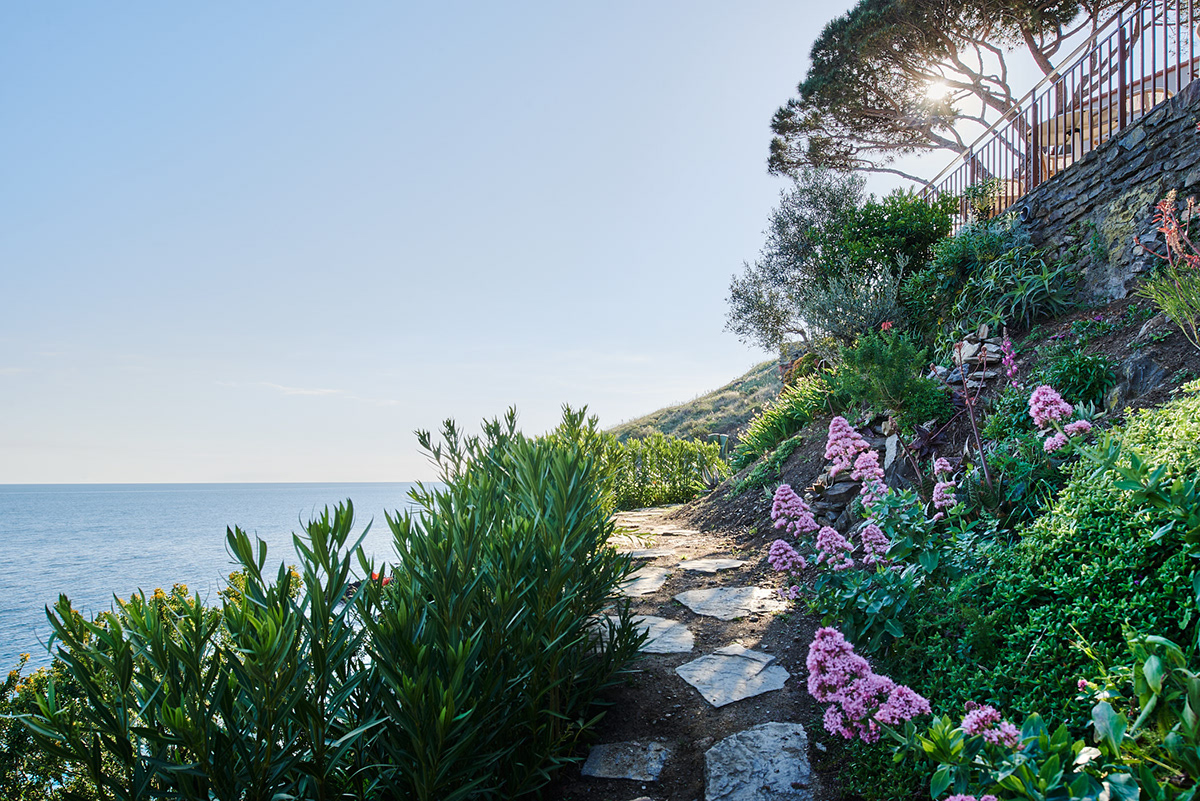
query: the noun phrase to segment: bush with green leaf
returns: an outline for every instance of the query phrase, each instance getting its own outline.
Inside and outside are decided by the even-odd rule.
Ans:
[[[734,470],[740,470],[776,448],[779,444],[795,435],[825,409],[829,389],[823,374],[815,374],[798,380],[794,385],[785,387],[776,400],[766,405],[738,435],[738,443],[731,458],[731,465]]]
[[[1192,242],[1190,228],[1197,211],[1195,199],[1189,198],[1185,207],[1182,222],[1177,215],[1175,191],[1171,191],[1157,206],[1154,221],[1158,230],[1164,234],[1167,246],[1166,253],[1158,254],[1166,263],[1148,279],[1138,291],[1138,295],[1149,299],[1181,329],[1187,339],[1200,350],[1200,248]]]
[[[594,702],[636,652],[641,640],[626,603],[613,598],[632,565],[606,544],[613,530],[591,429],[569,424],[552,436],[532,439],[518,433],[512,412],[505,420],[486,423],[482,437],[466,437],[449,421],[438,446],[425,431],[419,438],[441,468],[445,489],[419,487],[411,494],[419,509],[388,518],[400,561],[383,577],[357,546],[350,503],[318,516],[294,539],[299,570],[268,570],[266,545],[235,528],[227,533],[228,548],[241,565],[242,586],[212,610],[195,598],[137,594],[89,622],[73,612],[63,595],[50,614],[60,667],[79,692],[72,703],[53,681],[32,693],[36,710],[21,719],[47,754],[70,765],[99,799],[388,798],[434,799],[511,798],[534,794],[567,761],[598,718]],[[356,560],[364,579],[353,581]]]
[[[1017,247],[978,267],[967,275],[952,308],[950,333],[953,339],[986,323],[994,328],[1005,325],[1026,329],[1041,318],[1061,315],[1072,307],[1076,278],[1075,269],[1067,261],[1050,265],[1041,254],[1028,247]]]
[[[1063,348],[1040,369],[1037,376],[1039,382],[1054,386],[1065,399],[1074,404],[1098,404],[1102,402],[1107,391],[1117,384],[1116,362],[1102,354],[1090,354],[1070,346]]]
[[[615,509],[641,508],[690,501],[709,489],[710,485],[728,476],[730,471],[726,462],[721,460],[721,442],[707,442],[670,437],[654,431],[648,437],[631,438],[614,445],[608,453],[603,466],[615,473],[613,481]]]
[[[917,347],[908,337],[893,331],[863,335],[853,346],[842,349],[842,363],[831,380],[838,392],[848,398],[851,404],[862,404],[879,411],[889,409],[896,413],[898,421],[905,427],[924,423],[931,419],[944,421],[951,417],[954,411],[950,393],[942,383],[924,376],[926,350]]]

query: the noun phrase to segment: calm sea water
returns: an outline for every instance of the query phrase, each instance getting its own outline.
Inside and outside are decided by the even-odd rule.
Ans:
[[[363,548],[379,561],[395,559],[384,513],[408,507],[408,483],[307,484],[9,485],[0,485],[0,675],[9,671],[21,653],[31,653],[31,666],[50,662],[44,646],[50,632],[43,609],[64,592],[75,608],[90,614],[111,608],[114,593],[125,598],[138,589],[168,588],[180,582],[212,603],[235,565],[225,550],[225,527],[236,525],[268,542],[268,564],[296,563],[291,533],[301,531],[300,520],[307,520],[326,506],[352,498],[356,516],[355,536],[374,518]]]

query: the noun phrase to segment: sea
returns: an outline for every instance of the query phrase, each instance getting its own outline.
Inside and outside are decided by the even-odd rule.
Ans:
[[[51,631],[44,610],[65,593],[74,608],[89,615],[112,608],[114,595],[125,599],[139,589],[148,592],[180,583],[209,603],[217,603],[217,594],[237,566],[226,550],[226,527],[238,526],[268,543],[268,565],[297,563],[291,534],[324,509],[351,499],[355,514],[355,538],[371,523],[362,547],[378,562],[396,561],[391,534],[383,513],[411,508],[410,483],[270,483],[226,484],[174,484],[0,485],[0,676],[6,675],[24,652],[30,654],[30,668],[51,663],[46,647]]]

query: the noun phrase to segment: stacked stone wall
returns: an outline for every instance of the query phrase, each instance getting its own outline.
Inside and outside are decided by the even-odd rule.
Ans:
[[[1081,268],[1080,290],[1087,300],[1104,301],[1124,297],[1135,287],[1136,281],[1159,261],[1150,251],[1164,251],[1164,242],[1152,223],[1155,204],[1171,189],[1178,190],[1180,198],[1200,194],[1200,81],[1196,79],[1175,96],[1062,172],[1049,179],[1019,201],[1015,207],[1029,227],[1035,245],[1045,249],[1054,257],[1068,257]]]

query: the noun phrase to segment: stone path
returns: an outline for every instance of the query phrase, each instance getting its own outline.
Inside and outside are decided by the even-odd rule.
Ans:
[[[621,593],[632,598],[638,610],[656,603],[664,610],[685,608],[700,617],[720,621],[756,620],[788,608],[774,590],[737,582],[739,572],[748,569],[749,561],[718,553],[698,552],[688,541],[703,540],[702,532],[669,524],[657,509],[618,514],[619,533],[611,543],[636,560],[648,560],[621,586]],[[811,801],[807,733],[799,723],[768,720],[722,737],[696,743],[704,749],[705,801]],[[711,643],[697,656],[673,667],[676,677],[715,709],[781,690],[792,676],[770,653],[732,641],[713,649]],[[582,776],[650,783],[656,782],[680,746],[658,736],[633,741],[598,744],[592,748],[582,770]],[[690,654],[695,650],[696,636],[686,623],[669,617],[642,614],[634,620],[649,635],[641,650],[649,654]],[[712,576],[702,580],[721,584],[672,593],[668,585],[673,576]],[[629,797],[651,798],[653,786],[641,783],[639,792],[632,788]],[[678,538],[682,545],[660,544],[662,538]]]

